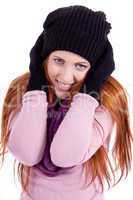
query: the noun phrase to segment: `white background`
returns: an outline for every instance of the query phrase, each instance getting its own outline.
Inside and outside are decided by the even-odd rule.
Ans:
[[[110,21],[112,25],[112,29],[109,37],[110,37],[114,51],[115,62],[116,64],[116,69],[113,73],[114,77],[118,79],[121,84],[125,87],[128,92],[130,112],[132,118],[133,111],[133,96],[132,98],[133,90],[133,81],[132,77],[133,67],[133,53],[132,49],[133,43],[133,25],[132,21],[133,17],[133,8],[131,0],[125,1],[114,0],[110,1],[98,0],[83,1],[57,0],[59,1],[53,0],[43,1],[39,0],[35,1],[27,0],[20,1],[14,0],[10,1],[4,0],[0,5],[0,53],[1,57],[0,78],[0,112],[2,107],[4,96],[11,81],[18,76],[28,71],[29,59],[29,52],[33,44],[43,29],[42,25],[48,13],[54,9],[64,6],[78,4],[84,5],[96,10],[101,10],[105,12],[109,21]],[[18,183],[16,177],[16,184],[14,183],[13,174],[13,164],[14,158],[10,153],[5,156],[5,162],[3,167],[0,171],[0,200],[18,200],[20,193],[20,187]],[[122,181],[116,187],[105,193],[106,200],[110,200],[119,199],[123,200],[128,199],[132,199],[133,193],[132,185],[133,181],[133,170],[131,170],[127,179]]]

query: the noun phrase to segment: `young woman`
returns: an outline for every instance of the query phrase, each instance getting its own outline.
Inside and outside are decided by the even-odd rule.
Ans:
[[[4,102],[2,114],[1,149],[2,161],[4,161],[4,156],[7,147],[18,162],[18,174],[22,187],[21,200],[71,200],[75,199],[80,200],[104,200],[104,181],[107,181],[109,187],[118,183],[125,174],[127,175],[131,167],[132,156],[131,152],[132,136],[129,119],[129,110],[126,92],[122,86],[111,74],[115,68],[112,45],[107,37],[112,25],[106,21],[105,13],[101,11],[95,11],[84,6],[78,5],[65,7],[59,8],[48,14],[43,26],[44,30],[40,35],[30,52],[30,72],[24,74],[12,81],[7,92]],[[110,140],[115,126],[115,134],[113,148],[110,148]],[[120,171],[120,177],[116,178],[116,172]]]

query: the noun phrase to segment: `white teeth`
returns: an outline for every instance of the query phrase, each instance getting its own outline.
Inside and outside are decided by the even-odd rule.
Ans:
[[[64,85],[66,84],[62,82],[58,80],[57,79],[58,82]]]
[[[67,91],[66,90],[70,89],[70,85],[62,83],[62,82],[57,80],[58,84],[58,88],[61,90]]]

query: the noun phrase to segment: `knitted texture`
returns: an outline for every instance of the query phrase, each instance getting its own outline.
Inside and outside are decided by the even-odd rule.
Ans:
[[[102,53],[106,47],[106,43],[108,39],[107,35],[110,31],[111,27],[110,23],[106,21],[106,16],[104,12],[100,11],[94,11],[84,6],[74,5],[76,6],[71,6],[59,8],[49,13],[44,23],[43,24],[44,31],[43,32],[45,39],[42,52],[43,57],[45,57],[51,52],[54,50],[68,50],[78,54],[81,56],[85,57],[91,64],[92,67],[95,64],[97,59],[102,55]]]

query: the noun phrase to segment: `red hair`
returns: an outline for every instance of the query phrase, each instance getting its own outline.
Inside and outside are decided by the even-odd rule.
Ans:
[[[86,181],[91,169],[92,171],[92,178],[91,182],[98,176],[100,182],[102,186],[103,191],[103,186],[104,180],[106,180],[110,188],[112,175],[114,179],[113,186],[117,184],[121,180],[125,172],[127,178],[128,173],[131,168],[132,156],[131,147],[133,139],[131,130],[130,125],[129,108],[128,107],[127,92],[117,80],[110,75],[104,84],[101,93],[101,102],[109,111],[112,117],[116,123],[116,137],[113,146],[112,156],[115,166],[113,167],[111,160],[108,155],[108,150],[102,145],[91,158],[83,164],[86,175]],[[29,71],[13,80],[9,86],[9,87],[4,100],[2,112],[1,137],[0,146],[0,155],[2,156],[1,160],[3,166],[4,158],[4,154],[8,152],[6,149],[9,136],[9,131],[7,126],[10,114],[13,110],[17,112],[21,105],[22,97],[26,90],[26,88],[29,78]],[[22,163],[18,163],[18,177],[24,192],[25,190],[28,194],[28,186],[31,167],[23,165]],[[52,90],[49,90],[48,101],[51,102],[53,101],[53,95]],[[116,174],[117,170],[120,170],[120,177],[116,182]],[[74,95],[75,87],[72,93]],[[47,78],[48,77],[47,70],[46,71]],[[12,107],[6,105],[11,105],[12,103]],[[19,90],[19,96],[17,95]],[[70,102],[72,99],[70,97]],[[79,89],[79,86],[76,88]],[[16,159],[14,163],[15,165]]]

